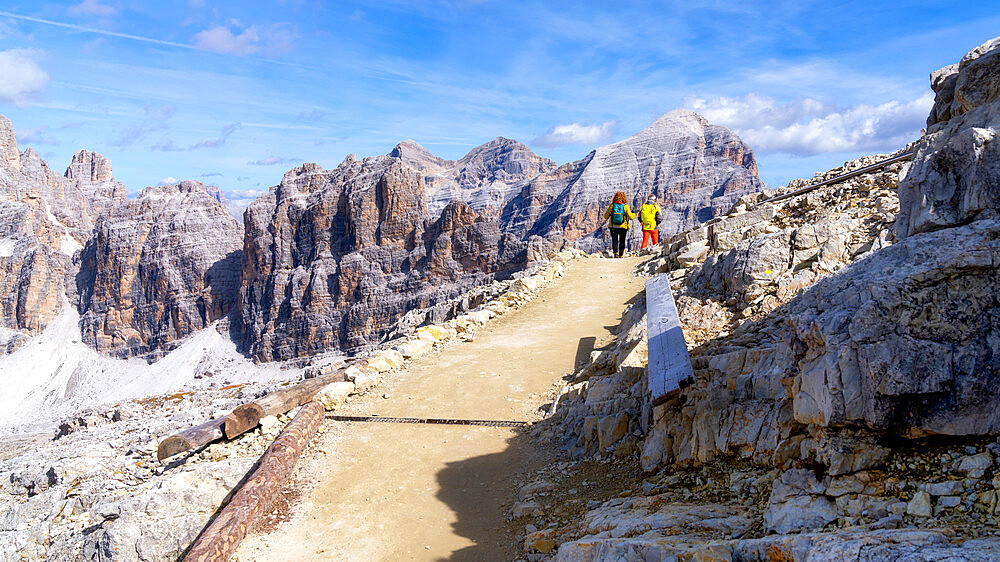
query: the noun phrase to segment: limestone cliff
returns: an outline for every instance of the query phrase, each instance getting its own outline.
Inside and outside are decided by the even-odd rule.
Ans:
[[[81,269],[76,279],[84,341],[98,350],[117,356],[157,354],[169,349],[171,343],[226,315],[235,304],[239,286],[242,237],[242,227],[199,182],[186,181],[176,185],[148,187],[135,199],[119,205],[98,221],[94,236],[83,249]]]
[[[62,307],[67,287],[66,279],[74,272],[72,257],[88,238],[97,217],[125,199],[124,186],[112,178],[110,162],[101,155],[88,151],[78,151],[64,175],[57,174],[31,149],[18,153],[15,133],[9,119],[0,115],[0,218],[0,308],[0,350],[9,352],[45,328]]]
[[[246,213],[241,304],[243,332],[253,356],[267,360],[306,356],[330,349],[357,350],[377,342],[408,310],[432,306],[525,262],[524,243],[501,234],[495,222],[481,218],[465,202],[451,202],[435,219],[429,211],[421,175],[398,157],[380,156],[357,161],[350,156],[334,170],[325,170],[314,164],[306,164],[285,174],[280,184],[251,204]]]
[[[498,137],[492,141],[476,147],[458,161],[444,160],[435,156],[412,140],[405,141],[396,146],[389,156],[398,157],[408,166],[422,174],[429,211],[435,215],[451,202],[456,200],[466,202],[478,213],[489,207],[499,209],[519,192],[521,183],[556,168],[555,162],[536,155],[525,145],[515,140]]]

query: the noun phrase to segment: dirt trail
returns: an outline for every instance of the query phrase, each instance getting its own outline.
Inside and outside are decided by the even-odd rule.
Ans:
[[[518,477],[553,455],[513,429],[489,427],[330,422],[331,428],[300,462],[293,488],[301,493],[287,520],[267,533],[250,533],[233,559],[244,561],[257,560],[514,560],[520,553],[511,551],[511,527],[506,522]],[[626,303],[643,289],[643,279],[630,275],[637,259],[585,258],[567,263],[565,276],[554,281],[522,309],[508,312],[480,330],[474,342],[456,342],[416,361],[367,396],[355,400],[337,413],[397,416],[520,420],[537,420],[556,389],[590,351],[608,344]]]

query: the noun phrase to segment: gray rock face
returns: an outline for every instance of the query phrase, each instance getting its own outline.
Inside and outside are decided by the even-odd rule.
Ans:
[[[350,157],[334,170],[325,170],[312,163],[287,172],[280,185],[254,202],[247,210],[241,297],[243,331],[253,356],[265,360],[305,356],[329,349],[354,350],[376,343],[408,310],[432,306],[492,279],[495,273],[522,266],[527,260],[524,242],[501,235],[496,221],[479,215],[465,202],[451,202],[436,218],[428,211],[422,176],[396,156],[380,156],[357,161]]]
[[[84,150],[82,150],[73,155],[72,161],[65,174],[66,178],[80,182],[95,183],[106,181],[112,179],[112,169],[110,160],[96,153]]]
[[[727,212],[739,197],[762,189],[752,151],[734,133],[723,127],[709,125],[703,117],[686,110],[676,110],[666,114],[645,129],[625,140],[597,149],[585,158],[534,179],[504,208],[502,220],[505,230],[523,235],[528,234],[565,238],[588,250],[598,249],[603,243],[592,236],[604,222],[603,215],[615,191],[624,191],[635,209],[652,192],[664,211],[661,233],[671,234],[687,229]]]
[[[796,418],[799,422],[832,425],[863,422],[874,428],[958,435],[1000,432],[1000,398],[994,390],[1000,382],[1000,317],[996,313],[996,295],[1000,293],[1000,243],[996,242],[1000,221],[989,220],[953,229],[911,237],[813,286],[790,304],[788,316],[791,329],[789,343],[800,370],[793,392]]]
[[[198,182],[186,181],[177,185],[146,188],[138,198],[120,205],[99,220],[95,235],[84,249],[81,269],[76,281],[80,297],[81,328],[84,340],[96,349],[118,356],[128,356],[165,351],[170,343],[204,327],[227,314],[236,302],[239,287],[242,239],[242,228]]]
[[[1000,126],[1000,38],[996,38],[972,50],[956,65],[949,66],[932,74],[932,85],[937,93],[934,107],[928,120],[928,132],[916,146],[916,155],[906,176],[901,180],[899,192],[901,209],[896,225],[896,236],[901,238],[917,233],[963,224],[984,216],[996,216],[1000,203],[1000,142],[996,139]]]
[[[423,175],[428,211],[435,216],[449,203],[456,200],[467,202],[478,214],[489,208],[498,210],[520,191],[520,184],[537,176],[555,169],[557,165],[552,161],[538,156],[523,144],[515,140],[499,137],[475,148],[458,161],[444,160],[435,156],[412,140],[402,141],[389,155],[401,159],[406,165]]]
[[[931,75],[938,97],[928,122],[933,126],[917,145],[916,156],[899,185],[900,211],[894,229],[902,241],[815,285],[789,306],[790,341],[800,372],[793,389],[796,420],[823,425],[861,423],[880,430],[892,429],[916,436],[929,433],[959,435],[995,433],[1000,430],[999,398],[995,390],[1000,383],[1000,322],[995,302],[1000,291],[1000,247],[998,243],[1000,199],[1000,145],[994,142],[1000,122],[1000,39],[994,39],[968,53],[957,66],[948,67]]]
[[[15,135],[9,120],[0,115],[0,247],[0,352],[12,352],[29,337],[42,331],[61,309],[67,287],[66,278],[73,274],[72,257],[90,235],[95,218],[126,198],[124,186],[112,178],[110,162],[98,154],[84,150],[77,153],[65,176],[57,174],[31,149],[18,153]]]
[[[13,126],[9,119],[5,116],[0,115],[0,167],[14,171],[19,171],[20,157]]]

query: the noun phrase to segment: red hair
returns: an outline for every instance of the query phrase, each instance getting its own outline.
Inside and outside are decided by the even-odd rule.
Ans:
[[[623,191],[619,191],[614,194],[613,201],[614,203],[623,204],[627,203],[627,196]]]

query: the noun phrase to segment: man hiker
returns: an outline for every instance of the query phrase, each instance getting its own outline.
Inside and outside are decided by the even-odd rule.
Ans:
[[[645,203],[640,207],[639,216],[642,226],[643,236],[640,250],[647,248],[647,242],[651,240],[652,245],[658,245],[658,226],[662,219],[661,210],[659,206],[656,202],[654,193],[649,195]]]
[[[612,241],[612,249],[615,257],[621,258],[625,251],[626,237],[629,227],[629,223],[637,217],[630,209],[627,203],[626,194],[621,191],[615,193],[612,204],[608,208],[603,217],[608,220]]]

